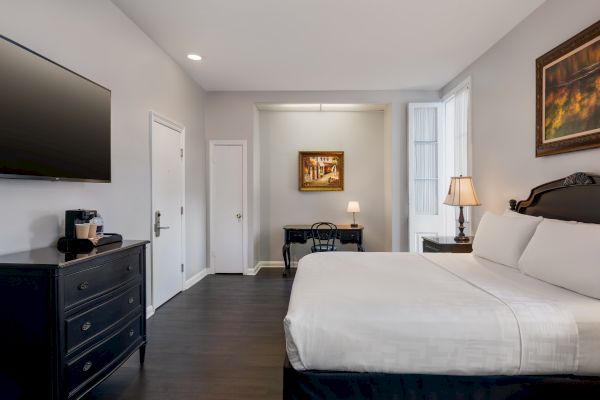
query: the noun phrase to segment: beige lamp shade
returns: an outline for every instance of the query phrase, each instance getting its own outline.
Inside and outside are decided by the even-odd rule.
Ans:
[[[454,206],[477,206],[481,205],[475,191],[473,184],[472,177],[468,176],[461,176],[457,177],[452,177],[451,180],[448,194],[443,204]]]
[[[356,213],[360,212],[360,206],[358,201],[349,201],[347,207],[347,212],[350,213]]]

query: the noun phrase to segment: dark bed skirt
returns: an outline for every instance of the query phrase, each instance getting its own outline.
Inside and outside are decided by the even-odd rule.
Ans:
[[[587,377],[567,375],[529,376],[458,376],[436,375],[368,373],[313,371],[297,371],[293,369],[286,355],[284,366],[283,400],[329,399],[395,399],[400,400],[411,399],[443,400],[458,399],[463,400],[538,399],[542,400],[561,399],[600,399],[600,377]]]

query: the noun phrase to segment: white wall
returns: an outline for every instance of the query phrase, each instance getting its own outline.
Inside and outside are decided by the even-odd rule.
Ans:
[[[187,247],[186,262],[188,279],[205,267],[205,144],[203,107],[205,99],[203,91],[153,42],[116,7],[109,0],[57,1],[20,1],[0,1],[0,25],[4,35],[112,90],[112,182],[108,184],[34,181],[24,180],[0,180],[0,223],[3,228],[0,232],[0,254],[53,245],[63,232],[64,209],[81,208],[98,209],[105,218],[107,231],[121,233],[126,239],[150,239],[149,111],[154,110],[186,125],[186,165]]]
[[[261,111],[259,116],[261,185],[260,194],[261,219],[260,250],[259,259],[263,261],[282,260],[281,252],[283,232],[282,227],[288,224],[309,224],[320,221],[328,221],[340,224],[352,223],[352,215],[346,212],[347,201],[358,200],[361,206],[361,213],[357,215],[357,222],[365,226],[365,246],[368,251],[385,251],[384,164],[384,115],[383,111],[361,112],[277,112]],[[298,151],[344,151],[345,186],[343,192],[299,192],[298,187]],[[292,246],[292,260],[297,260],[309,252],[309,244]],[[355,251],[357,246],[339,246]]]
[[[574,1],[548,0],[501,40],[451,82],[442,89],[444,94],[469,75],[472,79],[472,126],[474,183],[483,206],[476,208],[475,219],[476,224],[485,210],[500,211],[507,207],[508,200],[514,198],[518,200],[527,198],[530,189],[548,181],[561,178],[578,171],[600,173],[600,149],[596,149],[539,158],[535,158],[535,62],[537,58],[598,20],[600,16],[600,0],[580,0]]]
[[[406,143],[407,137],[406,111],[408,102],[415,101],[433,101],[439,98],[439,92],[415,91],[347,91],[339,92],[211,92],[207,93],[206,116],[206,134],[209,139],[228,139],[247,140],[249,153],[248,167],[248,175],[251,181],[248,188],[248,209],[253,215],[248,216],[250,240],[254,245],[249,246],[249,264],[254,266],[258,260],[257,248],[260,237],[260,217],[255,214],[259,212],[255,207],[257,196],[255,191],[260,189],[259,174],[253,173],[257,166],[255,159],[260,156],[260,148],[254,143],[257,137],[256,110],[255,103],[368,103],[387,104],[388,108],[384,117],[384,151],[382,155],[384,162],[384,178],[385,186],[384,193],[385,231],[384,245],[386,250],[400,251],[408,249],[408,208]]]

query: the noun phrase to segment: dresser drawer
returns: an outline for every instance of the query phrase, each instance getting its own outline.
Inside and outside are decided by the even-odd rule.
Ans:
[[[288,232],[288,241],[291,242],[305,242],[307,238],[304,231],[293,231],[293,230]]]
[[[351,242],[353,243],[359,240],[359,233],[350,231],[349,232],[343,231],[339,231],[339,236],[340,242]]]
[[[114,289],[129,281],[141,278],[141,267],[139,253],[135,252],[122,257],[110,260],[86,270],[80,272],[65,276],[64,283],[64,300],[65,308],[68,308]]]
[[[119,364],[122,359],[130,352],[132,347],[140,344],[142,340],[142,317],[141,314],[124,326],[124,327],[96,346],[76,359],[66,364],[66,383],[70,398],[90,384],[95,384],[97,380],[105,377],[109,369]]]
[[[140,312],[142,303],[142,286],[138,285],[116,295],[112,298],[97,306],[89,310],[66,319],[65,323],[66,327],[66,344],[67,354],[70,353],[80,345],[88,341],[109,328],[136,310]]]
[[[427,242],[423,242],[423,252],[440,252],[440,249],[432,245]]]

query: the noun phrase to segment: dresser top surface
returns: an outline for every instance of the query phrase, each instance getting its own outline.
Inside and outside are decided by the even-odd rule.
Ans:
[[[123,250],[145,245],[150,242],[146,240],[125,240],[122,242],[109,244],[97,247],[89,253],[83,253],[79,254],[73,253],[65,253],[60,251],[55,247],[47,247],[3,255],[0,255],[0,266],[20,266],[56,268],[63,268],[92,258],[117,252]]]

